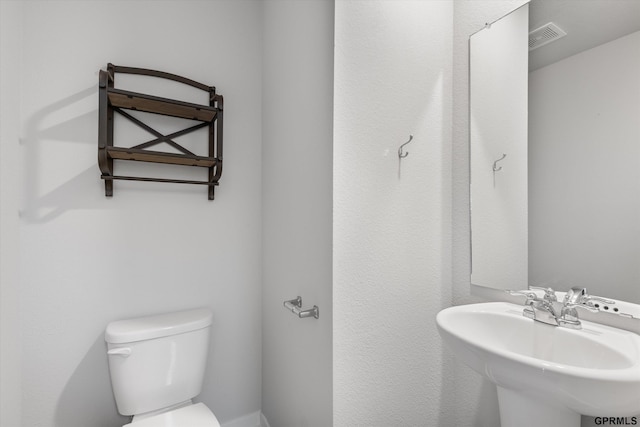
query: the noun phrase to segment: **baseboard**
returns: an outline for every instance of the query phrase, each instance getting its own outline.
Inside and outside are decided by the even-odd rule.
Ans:
[[[263,416],[260,411],[256,411],[256,412],[239,417],[221,424],[221,427],[265,427],[262,423]],[[267,423],[266,427],[269,427]]]

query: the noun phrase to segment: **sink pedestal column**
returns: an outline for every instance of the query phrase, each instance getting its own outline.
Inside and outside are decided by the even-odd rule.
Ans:
[[[497,386],[501,424],[501,427],[580,427],[581,421],[581,415],[565,407],[526,396],[511,390]]]

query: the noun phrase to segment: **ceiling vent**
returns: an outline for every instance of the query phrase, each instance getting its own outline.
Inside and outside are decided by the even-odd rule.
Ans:
[[[568,34],[561,29],[554,23],[550,22],[534,30],[529,33],[529,51],[535,50],[540,47],[557,40],[562,37]]]

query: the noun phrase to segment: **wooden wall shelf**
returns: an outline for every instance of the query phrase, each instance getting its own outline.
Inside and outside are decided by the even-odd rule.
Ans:
[[[222,171],[223,97],[217,94],[215,87],[205,85],[183,77],[163,72],[139,68],[116,66],[108,63],[107,70],[99,70],[99,119],[98,164],[102,173],[101,177],[105,182],[105,195],[109,197],[113,195],[113,180],[128,180],[196,184],[208,185],[208,200],[214,200],[214,189],[218,184]],[[207,106],[114,88],[116,73],[135,74],[166,79],[189,85],[198,89],[208,92],[210,104]],[[200,181],[114,175],[114,160],[127,160],[209,168],[208,181]],[[138,126],[155,135],[155,139],[130,147],[120,147],[114,146],[113,136],[114,132],[114,116],[116,112],[128,119]],[[193,120],[200,123],[168,135],[160,133],[126,111],[127,110],[139,111]],[[198,156],[174,141],[173,139],[204,127],[208,127],[208,156]],[[180,153],[157,151],[148,149],[161,143],[166,143]]]

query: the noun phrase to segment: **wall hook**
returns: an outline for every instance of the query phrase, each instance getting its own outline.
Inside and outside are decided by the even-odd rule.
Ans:
[[[398,150],[398,155],[400,159],[404,158],[408,156],[409,152],[404,152],[403,154],[403,147],[412,141],[413,137],[413,135],[409,135],[409,140],[400,146]]]
[[[497,167],[497,163],[502,160],[506,157],[506,153],[505,155],[504,152],[501,158],[496,160],[493,164],[493,171],[496,172],[502,170],[502,167]]]

